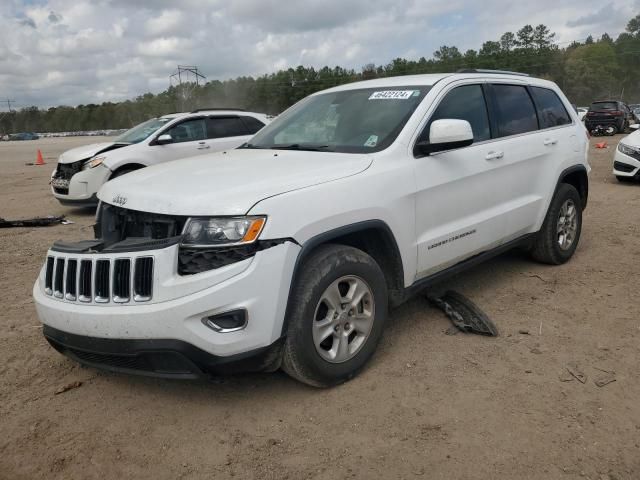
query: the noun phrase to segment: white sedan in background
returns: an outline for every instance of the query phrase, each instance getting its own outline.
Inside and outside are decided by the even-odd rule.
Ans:
[[[82,146],[64,152],[59,158],[57,166],[51,177],[51,187],[53,195],[64,205],[81,206],[92,206],[97,204],[97,193],[101,186],[109,180],[141,168],[168,161],[236,148],[244,143],[270,121],[267,115],[233,109],[204,109],[186,113],[171,114],[149,120],[127,131],[113,141]]]

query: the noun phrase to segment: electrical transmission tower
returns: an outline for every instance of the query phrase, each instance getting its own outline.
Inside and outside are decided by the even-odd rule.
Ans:
[[[207,77],[200,73],[197,66],[192,66],[178,65],[176,72],[169,76],[170,86],[175,86],[178,94],[178,110],[183,111],[193,108],[192,99],[194,92],[201,82],[205,83]]]
[[[14,110],[12,110],[11,105],[12,103],[16,103],[16,101],[14,100],[7,99],[2,101],[2,104],[6,102],[8,107],[8,111],[6,112],[0,112],[0,120],[1,120],[6,116],[11,114]],[[12,125],[8,128],[12,129]],[[3,132],[0,131],[0,136]]]

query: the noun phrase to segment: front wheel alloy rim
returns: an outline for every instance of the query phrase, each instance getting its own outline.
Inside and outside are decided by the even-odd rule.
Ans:
[[[577,211],[576,206],[573,200],[567,199],[563,204],[560,210],[557,225],[557,240],[559,245],[562,250],[567,250],[571,247],[575,240],[577,231]]]
[[[319,355],[325,360],[332,363],[343,363],[354,357],[366,342],[370,334],[375,316],[375,301],[370,286],[361,278],[353,275],[341,277],[330,284],[321,296],[314,313],[312,332],[314,345]]]

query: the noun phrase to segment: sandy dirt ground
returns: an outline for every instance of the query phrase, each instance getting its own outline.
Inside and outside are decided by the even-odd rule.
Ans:
[[[501,331],[499,338],[444,334],[450,323],[421,296],[393,311],[380,348],[367,369],[358,378],[331,390],[317,390],[297,383],[281,373],[239,376],[208,382],[176,382],[104,373],[81,367],[54,351],[43,339],[30,293],[48,246],[56,239],[90,238],[93,212],[61,207],[48,192],[48,180],[58,155],[68,148],[102,139],[76,138],[0,143],[0,217],[12,218],[66,213],[75,225],[0,230],[0,479],[81,479],[128,478],[181,479],[341,479],[345,478],[462,479],[558,479],[635,480],[640,478],[640,323],[637,291],[640,286],[640,184],[619,184],[610,173],[617,138],[606,138],[612,148],[591,151],[591,189],[581,242],[575,257],[566,266],[552,267],[531,263],[523,253],[511,252],[454,278],[447,284],[470,297],[490,315]],[[586,376],[586,382],[566,381],[568,364],[576,364]],[[41,148],[48,166],[25,166],[36,159],[36,149]],[[616,381],[600,388],[594,382],[611,371]],[[81,386],[56,395],[60,387],[79,381]]]

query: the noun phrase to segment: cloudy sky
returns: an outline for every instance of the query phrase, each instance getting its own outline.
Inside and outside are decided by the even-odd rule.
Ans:
[[[196,64],[209,79],[222,79],[249,74],[256,75],[296,65],[360,67],[368,63],[385,64],[395,57],[430,58],[439,45],[457,45],[460,49],[479,48],[483,40],[497,39],[504,31],[516,30],[526,23],[548,25],[561,42],[583,39],[590,34],[597,36],[605,32],[615,35],[624,30],[627,21],[640,11],[640,0],[541,0],[525,2],[518,0],[245,0],[0,0],[0,101],[9,98],[16,101],[18,107],[29,105],[47,106],[123,100],[148,91],[159,92],[168,86],[168,77],[179,64]]]

